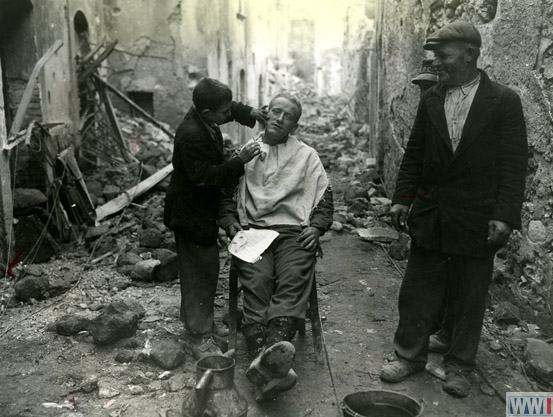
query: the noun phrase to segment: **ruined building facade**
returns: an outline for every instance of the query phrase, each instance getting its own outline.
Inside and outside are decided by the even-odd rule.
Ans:
[[[553,117],[551,108],[553,76],[553,2],[540,0],[511,1],[507,0],[381,0],[376,11],[375,53],[371,65],[371,111],[369,115],[372,144],[387,190],[391,192],[397,175],[399,163],[411,129],[419,96],[419,90],[409,82],[418,71],[423,58],[432,58],[432,54],[422,49],[426,36],[449,21],[460,19],[469,20],[475,24],[482,34],[483,42],[479,64],[493,79],[514,89],[521,97],[528,129],[529,153],[526,199],[523,210],[523,227],[521,231],[515,231],[508,248],[500,254],[506,261],[506,266],[496,271],[493,290],[496,294],[516,301],[525,319],[531,320],[551,330],[553,238],[553,221],[551,217],[553,205],[553,148],[550,143],[553,136]]]

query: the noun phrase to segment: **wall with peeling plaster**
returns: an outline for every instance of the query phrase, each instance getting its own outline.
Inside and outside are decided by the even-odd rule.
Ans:
[[[205,53],[202,49],[200,22],[196,22],[194,10],[201,2],[194,0],[167,0],[154,2],[147,0],[135,0],[131,3],[123,0],[105,0],[104,17],[109,41],[118,40],[117,48],[108,59],[107,72],[108,81],[124,92],[140,92],[151,93],[153,98],[154,118],[170,124],[175,130],[191,104],[191,93],[196,81],[207,74]],[[115,102],[119,108],[129,110],[127,106]]]
[[[476,24],[482,34],[483,46],[479,65],[493,79],[514,89],[521,97],[525,113],[530,147],[526,195],[527,199],[523,211],[523,230],[515,232],[507,249],[500,252],[500,256],[506,257],[505,267],[496,271],[493,290],[499,297],[514,299],[521,308],[526,321],[535,322],[551,332],[553,326],[551,318],[553,263],[553,221],[551,217],[553,202],[553,150],[551,144],[553,133],[553,118],[551,108],[553,76],[553,2],[546,0],[530,0],[520,1],[496,0],[382,0],[379,5],[376,38],[378,48],[375,63],[378,68],[378,79],[371,97],[378,105],[371,114],[371,124],[376,134],[376,147],[381,171],[387,190],[392,191],[401,158],[414,118],[419,92],[409,81],[417,72],[423,58],[432,56],[421,48],[426,36],[449,21],[460,19],[469,20]]]
[[[108,77],[110,81],[123,91],[144,91],[153,93],[155,117],[176,128],[187,110],[192,104],[191,95],[193,87],[204,75],[216,78],[228,84],[233,92],[234,98],[255,106],[266,103],[272,92],[267,75],[270,69],[287,55],[287,2],[276,0],[257,2],[253,0],[161,0],[154,3],[147,0],[134,0],[131,8],[124,0],[105,0],[106,27],[110,38],[118,40],[118,50],[109,57]],[[232,124],[221,127],[235,141],[244,141],[252,132]]]

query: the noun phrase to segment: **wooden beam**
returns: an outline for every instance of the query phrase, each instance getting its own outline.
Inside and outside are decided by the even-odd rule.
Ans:
[[[101,64],[113,51],[117,43],[117,39],[106,46],[104,50],[99,56],[99,57],[90,63],[78,76],[78,85],[83,84],[87,79],[93,75],[96,70]]]
[[[95,79],[102,83],[105,87],[116,95],[120,98],[140,114],[147,120],[153,124],[172,138],[174,138],[174,134],[163,126],[163,124],[154,118],[135,103],[130,99],[122,92],[115,87],[99,77],[94,75]]]
[[[96,209],[96,223],[108,216],[116,213],[128,206],[134,199],[148,191],[168,176],[173,170],[172,164],[169,165],[147,178],[135,186],[129,189],[114,199],[97,208]]]
[[[64,45],[61,41],[57,40],[37,62],[32,72],[25,89],[10,130],[10,135],[17,133],[20,129],[29,104],[30,103],[38,75],[40,71],[48,60]]]
[[[121,130],[117,119],[110,99],[107,93],[103,84],[94,79],[97,91],[103,104],[106,113],[112,129],[115,135],[116,142],[120,150],[121,154],[126,162],[137,162],[137,160],[130,152],[126,141]]]
[[[11,260],[14,254],[13,213],[13,199],[11,189],[11,181],[9,157],[9,153],[4,151],[0,151],[0,262],[7,266]],[[5,114],[4,99],[2,85],[2,70],[0,65],[0,148],[3,148],[7,143],[7,135]]]

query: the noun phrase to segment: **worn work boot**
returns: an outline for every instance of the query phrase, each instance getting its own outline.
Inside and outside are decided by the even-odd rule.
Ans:
[[[429,337],[429,344],[428,348],[429,352],[441,354],[447,353],[450,347],[451,343],[451,337],[443,331],[438,331],[437,333],[433,334]]]
[[[297,379],[297,375],[293,369],[290,369],[285,377],[275,378],[271,379],[260,391],[260,394],[256,397],[256,401],[260,401],[269,400],[275,399],[280,393],[287,391],[291,389],[296,385]]]
[[[207,356],[222,355],[223,351],[216,341],[213,337],[199,337],[187,335],[182,340],[186,352],[192,356],[197,360]]]
[[[244,325],[241,329],[246,341],[247,349],[249,354],[251,358],[258,356],[261,352],[266,342],[265,333],[265,327],[260,324],[254,323],[252,324]]]
[[[267,348],[253,360],[246,372],[246,376],[250,382],[259,387],[266,385],[272,378],[281,378],[287,376],[288,372],[292,368],[295,357],[295,347],[289,342],[283,341],[275,344]]]
[[[424,364],[418,364],[399,359],[386,363],[383,367],[380,374],[381,379],[388,382],[395,383],[402,381],[408,377],[424,369]]]
[[[296,333],[297,329],[297,320],[293,317],[278,317],[269,321],[268,328],[266,332],[266,345],[270,346],[275,343],[282,341],[291,341],[294,337]]]
[[[445,392],[455,397],[462,398],[468,396],[470,390],[471,384],[469,379],[470,371],[466,371],[454,369],[448,369],[446,373],[446,377],[445,382],[442,387]]]

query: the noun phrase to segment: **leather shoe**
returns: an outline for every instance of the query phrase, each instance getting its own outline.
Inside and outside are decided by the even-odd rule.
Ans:
[[[450,340],[448,336],[441,332],[436,332],[438,333],[432,334],[429,338],[429,344],[428,348],[429,352],[444,354],[449,350],[450,346]]]
[[[257,357],[253,360],[246,372],[246,377],[253,383],[258,386],[266,385],[272,379],[286,377],[293,365],[295,357],[295,347],[289,342],[283,341],[275,344],[267,348]]]
[[[265,385],[263,387],[259,395],[256,399],[257,401],[270,400],[274,399],[281,393],[287,391],[291,389],[296,385],[297,379],[297,375],[293,369],[290,369],[286,376],[272,379]]]
[[[424,369],[424,365],[410,363],[406,361],[402,360],[396,360],[384,364],[380,374],[381,379],[388,382],[395,383],[402,381],[408,377]]]
[[[442,387],[445,392],[455,397],[462,398],[466,397],[469,393],[471,384],[468,378],[470,371],[452,370],[447,370],[445,382]]]

